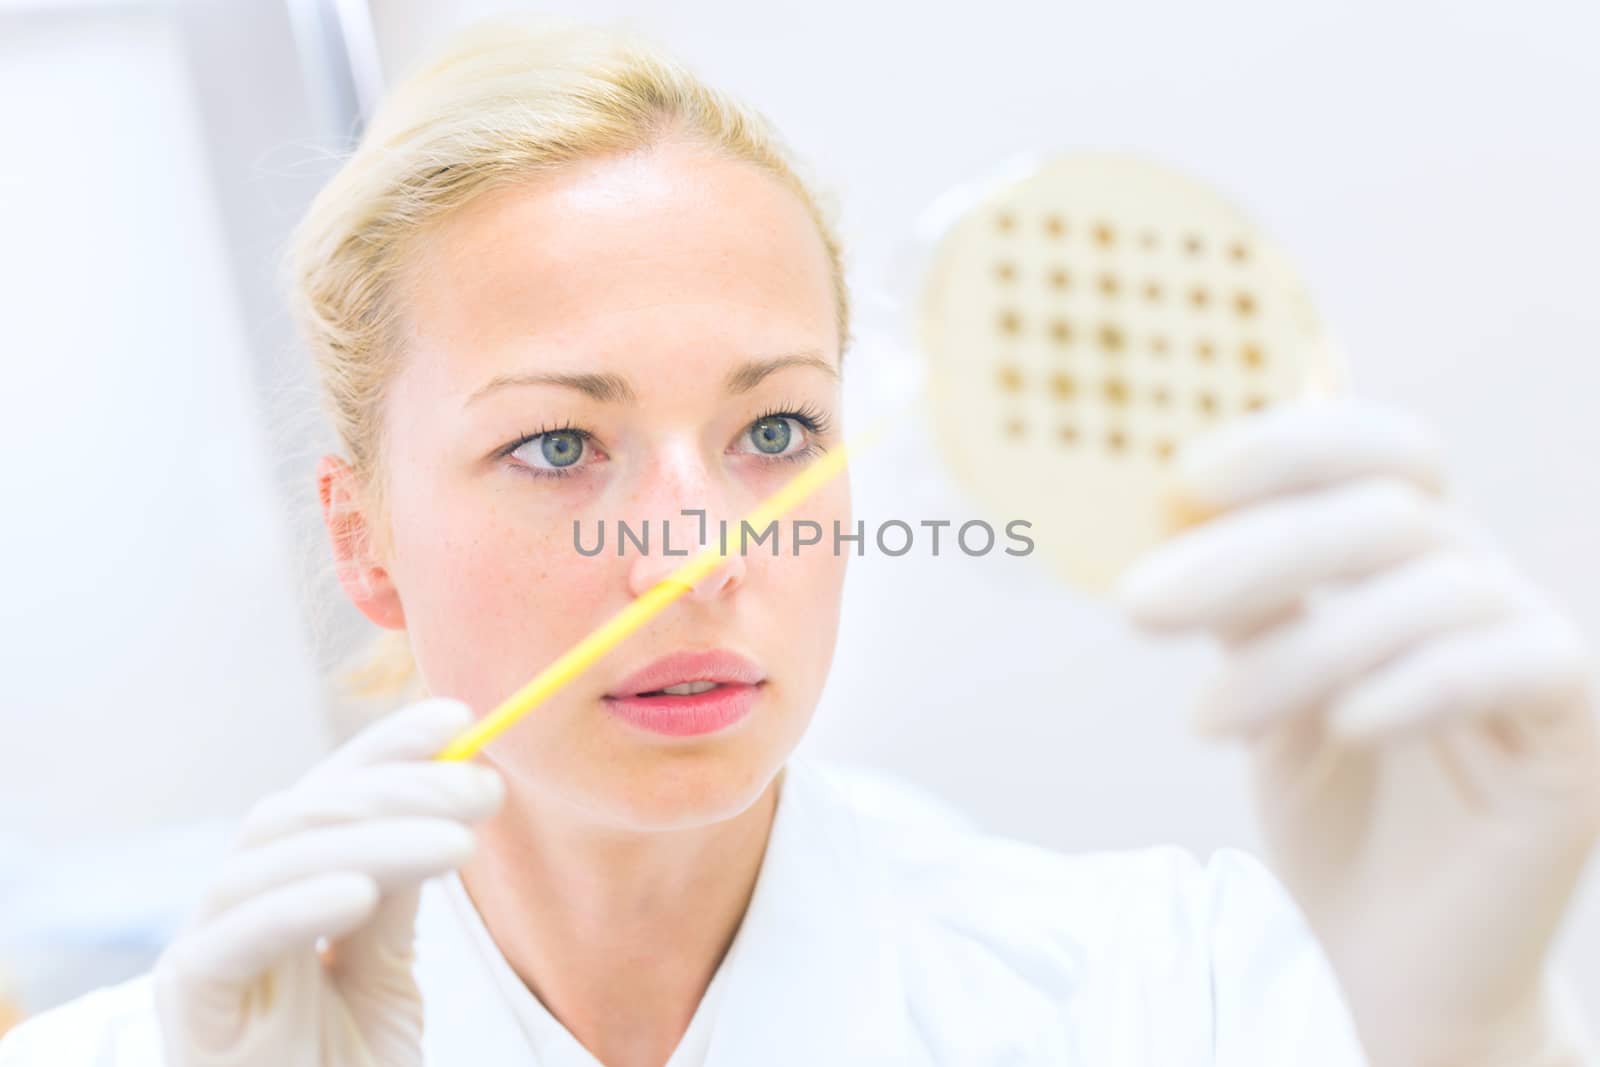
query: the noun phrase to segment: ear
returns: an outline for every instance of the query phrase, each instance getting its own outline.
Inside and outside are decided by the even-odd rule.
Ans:
[[[355,472],[342,458],[325,454],[317,464],[317,476],[324,523],[329,537],[340,585],[352,602],[369,620],[386,629],[403,629],[405,624],[400,597],[388,573],[372,556],[372,528],[368,517],[360,508]]]

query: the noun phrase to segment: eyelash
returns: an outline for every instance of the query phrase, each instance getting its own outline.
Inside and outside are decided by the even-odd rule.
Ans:
[[[809,404],[772,407],[760,414],[744,427],[745,431],[764,420],[776,417],[791,418],[805,428],[809,437],[825,436],[831,428],[831,423],[825,412]],[[495,453],[496,458],[505,458],[527,443],[547,433],[569,432],[575,434],[587,446],[594,436],[589,431],[576,427],[568,420],[559,426],[545,426],[535,431],[524,434]],[[824,450],[812,440],[804,448],[792,453],[769,457],[769,462],[791,462],[809,458]],[[535,477],[565,479],[574,473],[571,468],[538,468],[520,464],[520,470]]]

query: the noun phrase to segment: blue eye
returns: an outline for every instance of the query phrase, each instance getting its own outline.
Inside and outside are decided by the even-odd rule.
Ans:
[[[754,452],[776,461],[791,462],[804,461],[825,450],[814,439],[827,435],[832,425],[826,412],[808,404],[769,408],[749,424],[744,434],[753,446]],[[797,441],[801,442],[801,447],[793,447]]]
[[[544,430],[525,435],[499,452],[500,456],[512,456],[519,460],[521,469],[536,476],[547,477],[564,477],[576,472],[575,467],[588,449],[587,444],[591,436],[587,431],[568,426]]]
[[[788,418],[781,416],[766,416],[753,424],[750,431],[752,440],[760,451],[769,454],[780,454],[788,448],[792,435]]]
[[[540,434],[542,456],[553,466],[558,467],[569,466],[577,461],[583,450],[582,437],[570,429]]]

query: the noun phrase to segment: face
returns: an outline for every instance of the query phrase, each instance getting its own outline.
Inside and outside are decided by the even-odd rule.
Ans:
[[[462,699],[483,715],[673,569],[698,545],[702,522],[682,511],[703,508],[710,545],[726,519],[732,553],[721,567],[491,744],[487,755],[520,786],[621,828],[675,828],[731,817],[756,800],[798,742],[816,706],[832,656],[848,549],[833,552],[832,530],[852,531],[847,475],[841,475],[781,522],[778,556],[770,541],[738,553],[739,518],[842,439],[835,306],[825,249],[801,201],[774,177],[695,147],[670,143],[487,194],[443,221],[410,263],[404,358],[386,399],[384,447],[388,535],[378,557],[342,572],[353,599],[379,625],[405,627],[429,692]],[[760,677],[743,717],[707,732],[666,734],[617,712],[626,677],[669,654],[729,652],[753,664]],[[791,533],[796,518],[820,523],[822,542],[795,550]],[[325,498],[349,472],[329,456],[322,467]],[[619,520],[637,535],[649,523],[648,553],[618,537]]]

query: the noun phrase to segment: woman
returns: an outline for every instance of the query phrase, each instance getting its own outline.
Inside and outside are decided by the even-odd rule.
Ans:
[[[1562,1012],[1547,948],[1596,834],[1599,755],[1586,654],[1563,619],[1446,515],[1432,440],[1407,419],[1349,404],[1272,413],[1200,443],[1185,459],[1186,491],[1218,516],[1161,549],[1127,578],[1121,602],[1141,625],[1216,634],[1228,656],[1201,725],[1249,743],[1279,882],[1253,859],[1225,849],[1203,866],[1176,848],[1071,857],[981,835],[921,796],[790,757],[818,700],[833,652],[846,554],[827,551],[732,554],[712,576],[466,766],[429,760],[451,737],[682,560],[662,552],[580,553],[604,524],[670,521],[680,547],[720,519],[735,520],[842,437],[838,402],[850,308],[832,226],[763,123],[649,48],[601,31],[504,20],[470,33],[395,93],[295,235],[295,296],[346,454],[318,467],[324,514],[343,589],[374,624],[405,639],[422,694],[253,811],[199,915],[147,975],[26,1023],[0,1047],[3,1064],[532,1064],[548,1067],[830,1064],[1359,1064],[1577,1064],[1580,1027]],[[841,476],[794,517],[851,527],[849,484]]]

